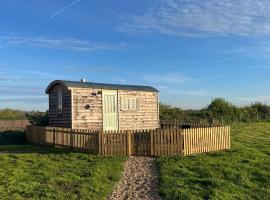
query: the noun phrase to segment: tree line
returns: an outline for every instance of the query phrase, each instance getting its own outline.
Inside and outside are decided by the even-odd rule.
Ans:
[[[262,121],[270,121],[270,106],[267,105],[260,102],[256,102],[251,104],[247,106],[239,107],[228,101],[222,98],[214,98],[209,105],[202,109],[198,110],[184,110],[180,108],[160,103],[159,107],[160,119],[161,121],[180,122],[191,122],[206,121],[210,123],[217,122],[221,124],[226,124],[230,123]],[[38,112],[40,111],[27,112],[16,110],[8,109],[0,110],[0,119],[28,119],[32,125],[41,125],[45,126],[49,124],[48,112]]]
[[[267,121],[270,120],[270,106],[267,105],[260,102],[256,102],[246,106],[239,107],[228,101],[222,98],[214,98],[209,105],[202,109],[198,110],[184,110],[178,107],[175,107],[160,103],[160,121],[176,121],[180,122],[191,121],[198,121],[203,120],[211,122],[217,121],[221,124],[225,124],[243,122]]]

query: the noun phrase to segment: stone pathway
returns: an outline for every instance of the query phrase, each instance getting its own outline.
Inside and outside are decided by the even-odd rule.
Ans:
[[[159,200],[161,199],[158,193],[158,175],[156,167],[154,163],[154,158],[149,157],[145,157],[131,156],[125,164],[123,173],[122,177],[120,181],[116,186],[112,194],[108,199],[111,200],[122,200],[133,199],[140,200],[138,199],[147,200]]]

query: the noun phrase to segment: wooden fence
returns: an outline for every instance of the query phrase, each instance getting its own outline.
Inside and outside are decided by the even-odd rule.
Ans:
[[[195,121],[160,121],[160,125],[161,129],[180,129],[195,128],[212,127],[217,127],[222,125],[218,122],[220,121],[212,120],[197,120]]]
[[[226,149],[230,149],[230,127],[226,126],[222,127],[217,127],[199,128],[185,129],[183,130],[184,150],[184,155],[188,155],[201,153],[215,151]]]
[[[43,144],[59,146],[78,149],[82,151],[89,152],[101,155],[134,155],[145,156],[188,155],[225,149],[230,149],[230,127],[220,127],[181,129],[165,129],[147,130],[125,131],[108,131],[78,130],[62,128],[28,126],[26,137],[27,141],[38,144]]]
[[[0,132],[8,131],[12,131],[17,130],[23,131],[25,130],[27,125],[29,125],[29,121],[27,120],[0,120]]]

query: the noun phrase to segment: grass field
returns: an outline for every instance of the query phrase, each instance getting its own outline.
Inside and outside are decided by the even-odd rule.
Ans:
[[[0,199],[72,199],[105,199],[106,195],[111,192],[113,185],[120,177],[125,157],[105,157],[73,152],[61,149],[55,149],[47,147],[40,147],[32,145],[16,145],[10,146],[2,145],[0,148]]]
[[[265,199],[270,200],[270,123],[263,123],[259,124],[252,124],[234,125],[232,128],[232,149],[228,151],[224,151],[219,153],[212,153],[186,157],[160,157],[157,162],[160,173],[160,192],[164,199],[256,199],[260,200]]]

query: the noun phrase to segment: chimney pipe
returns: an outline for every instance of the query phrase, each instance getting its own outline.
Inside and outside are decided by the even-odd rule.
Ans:
[[[81,83],[85,83],[86,81],[85,77],[84,79],[83,77],[81,80]]]

